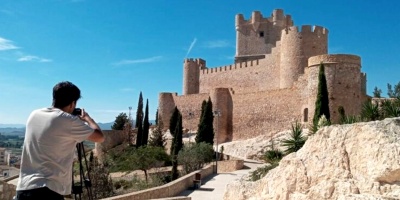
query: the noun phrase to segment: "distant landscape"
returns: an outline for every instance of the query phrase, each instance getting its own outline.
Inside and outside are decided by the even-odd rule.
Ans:
[[[0,131],[1,135],[11,135],[24,136],[25,132],[25,125],[23,124],[0,124]],[[98,124],[102,130],[111,130],[111,126],[115,123],[113,122],[110,122],[106,123],[98,123]],[[148,121],[152,124],[155,124],[155,120],[150,120]],[[135,122],[133,119],[133,124],[135,124]]]
[[[21,124],[0,124],[0,133],[3,135],[11,135],[24,136],[25,132],[25,125]],[[98,123],[98,124],[102,130],[111,130],[111,126],[115,123],[114,122],[111,122],[107,123]]]

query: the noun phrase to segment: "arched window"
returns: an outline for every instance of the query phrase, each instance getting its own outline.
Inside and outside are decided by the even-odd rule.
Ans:
[[[303,120],[304,122],[308,122],[308,108],[305,108],[303,112],[304,119]]]

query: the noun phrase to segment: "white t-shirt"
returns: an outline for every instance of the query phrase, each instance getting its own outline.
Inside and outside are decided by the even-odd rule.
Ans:
[[[20,176],[18,181],[17,190],[26,190],[43,187],[47,187],[52,190],[62,195],[67,195],[71,193],[72,181],[72,169],[73,159],[76,148],[76,144],[85,140],[95,131],[77,117],[56,108],[44,108],[33,111],[29,117],[27,122],[21,162]]]

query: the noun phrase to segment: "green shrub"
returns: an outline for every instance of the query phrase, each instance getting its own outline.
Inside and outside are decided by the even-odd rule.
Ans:
[[[298,151],[305,143],[307,139],[307,137],[303,136],[302,131],[303,128],[301,124],[296,121],[295,125],[292,124],[292,130],[290,134],[290,138],[282,141],[282,146],[288,147],[287,148],[285,151],[286,154],[290,154],[290,153]]]
[[[262,167],[260,167],[250,173],[250,175],[248,181],[256,181],[260,179],[265,176],[268,172],[278,166],[278,163],[273,163],[273,164]]]
[[[213,160],[214,152],[212,145],[204,142],[200,142],[202,143],[191,143],[185,146],[184,147],[178,154],[178,163],[182,165],[185,173],[189,173],[196,170],[201,169],[205,164],[210,162]]]

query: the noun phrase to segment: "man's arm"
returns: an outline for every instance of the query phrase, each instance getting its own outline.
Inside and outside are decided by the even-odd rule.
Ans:
[[[82,110],[82,114],[80,117],[83,121],[87,122],[89,127],[90,127],[95,130],[94,131],[88,138],[89,141],[100,143],[104,142],[104,135],[101,130],[97,123],[89,116],[89,114],[84,111],[84,109]]]

